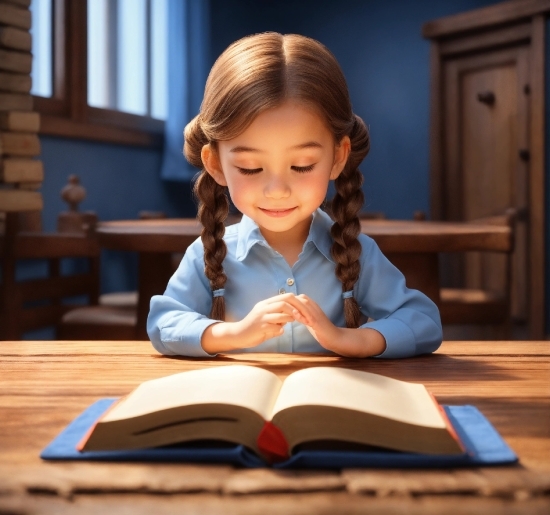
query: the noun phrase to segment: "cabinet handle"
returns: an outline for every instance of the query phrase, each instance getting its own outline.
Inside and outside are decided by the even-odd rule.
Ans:
[[[520,149],[519,152],[519,156],[521,160],[525,162],[529,162],[530,160],[530,151],[527,149]]]
[[[495,102],[495,94],[491,91],[485,91],[477,94],[477,98],[479,102],[492,106]]]

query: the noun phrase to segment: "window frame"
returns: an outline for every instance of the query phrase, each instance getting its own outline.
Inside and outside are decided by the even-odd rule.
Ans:
[[[87,0],[52,0],[52,43],[53,50],[52,97],[33,96],[35,110],[41,114],[40,134],[156,148],[163,147],[165,122],[148,116],[144,116],[108,109],[89,106],[87,102]]]

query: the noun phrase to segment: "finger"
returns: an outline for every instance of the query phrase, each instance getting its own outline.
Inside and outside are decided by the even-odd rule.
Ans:
[[[291,315],[294,308],[289,302],[279,301],[281,302],[276,302],[266,305],[265,308],[267,313],[285,313]]]
[[[309,319],[305,316],[298,310],[294,308],[293,313],[294,319],[299,322],[305,325],[311,325],[311,323]]]
[[[321,323],[326,319],[326,315],[319,305],[313,300],[305,295],[301,295],[296,297],[296,304],[301,307],[297,308],[302,316],[307,320],[306,325],[312,327],[316,326]]]
[[[295,297],[295,293],[287,293],[283,294],[279,294],[264,300],[263,302],[267,304],[279,302],[288,300],[289,299]]]
[[[306,296],[297,296],[287,302],[292,305],[293,309],[293,316],[297,311],[303,318],[304,316],[309,322],[313,317],[316,304],[312,301]]]
[[[272,324],[285,324],[294,321],[294,317],[291,312],[287,314],[283,313],[268,313],[262,317],[262,321]]]
[[[274,337],[282,335],[284,332],[284,325],[272,324],[266,324],[261,325],[260,329],[265,339]]]

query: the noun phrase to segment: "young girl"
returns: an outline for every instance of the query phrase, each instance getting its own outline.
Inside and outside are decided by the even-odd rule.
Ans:
[[[357,167],[369,151],[369,134],[363,121],[352,112],[345,79],[334,56],[319,42],[302,36],[265,33],[244,38],[232,44],[217,60],[208,77],[200,112],[185,128],[185,156],[201,171],[193,189],[199,202],[198,218],[204,227],[202,234],[187,250],[164,295],[152,297],[147,331],[156,350],[168,355],[207,356],[235,350],[262,352],[333,352],[344,356],[397,358],[432,352],[441,344],[442,334],[438,307],[420,292],[406,288],[403,275],[385,258],[372,239],[360,233],[358,213],[363,204],[362,175]],[[240,223],[224,228],[229,206],[227,192],[243,217]],[[332,203],[333,220],[322,210],[330,180],[335,182],[336,193]]]

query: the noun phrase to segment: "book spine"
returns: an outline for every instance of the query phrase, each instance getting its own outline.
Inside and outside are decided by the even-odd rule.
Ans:
[[[32,85],[31,77],[27,74],[19,74],[0,72],[0,91],[3,91],[15,93],[30,93]]]
[[[32,42],[30,33],[28,32],[14,27],[0,26],[0,46],[10,49],[27,52],[30,52],[32,48]]]
[[[5,158],[0,160],[0,181],[13,184],[18,183],[31,183],[42,182],[44,178],[43,163],[38,160],[15,158]]]
[[[31,26],[30,0],[0,0],[0,211],[28,213],[34,211],[38,217],[43,207],[43,201],[40,189],[44,175],[42,162],[31,158],[39,155],[41,150],[38,134],[40,126],[40,117],[38,113],[32,112],[33,100],[30,93],[32,82],[30,75],[32,67],[32,39],[29,30]]]
[[[0,112],[0,130],[5,131],[23,132],[38,133],[40,126],[40,113],[33,112],[5,111],[7,112]]]
[[[29,52],[22,52],[11,50],[0,49],[0,69],[6,71],[21,73],[30,73],[32,68],[32,54]]]
[[[0,93],[0,111],[12,111],[16,110],[21,111],[31,111],[33,105],[32,96],[29,94],[7,93]]]
[[[31,0],[0,0],[0,3],[5,3],[14,5],[20,7],[29,8],[31,3]]]
[[[3,155],[14,156],[36,156],[40,154],[40,142],[38,136],[35,134],[12,132],[0,132],[0,151]]]
[[[269,463],[275,463],[287,460],[290,456],[289,451],[289,445],[281,429],[274,425],[273,423],[266,421],[257,438],[257,445],[263,457],[268,460]]]
[[[16,189],[0,189],[0,211],[11,212],[42,210],[43,206],[42,196],[39,192]]]
[[[24,6],[24,2],[8,2],[4,0],[0,4],[0,24],[11,26],[27,30],[30,30],[31,26],[31,14],[28,8],[30,6]],[[15,5],[20,4],[21,6]]]

